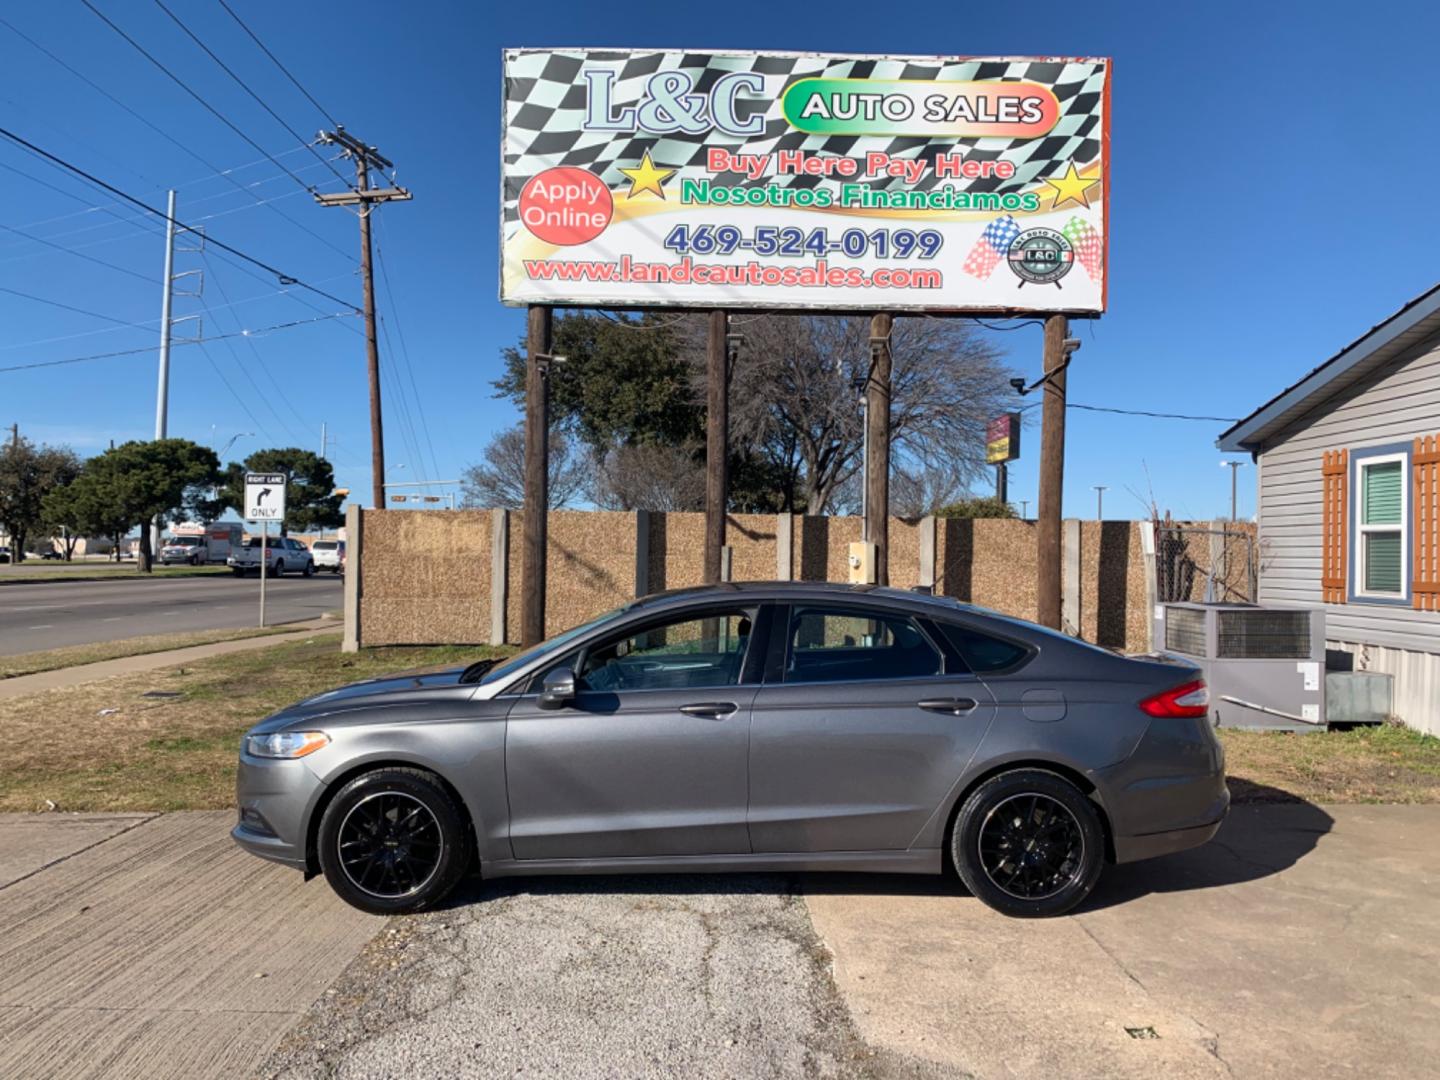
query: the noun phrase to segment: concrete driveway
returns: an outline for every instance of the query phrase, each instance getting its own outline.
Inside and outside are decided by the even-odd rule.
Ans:
[[[585,1076],[1070,1077],[1394,1077],[1433,1074],[1440,1057],[1440,899],[1440,806],[1321,807],[1291,804],[1238,807],[1212,845],[1171,859],[1112,869],[1083,911],[1066,919],[1024,923],[995,916],[949,881],[902,877],[745,875],[469,881],[447,909],[386,923],[345,908],[324,885],[241,854],[227,839],[230,814],[11,816],[0,818],[0,1076],[145,1077]]]
[[[892,883],[892,890],[867,889],[863,881],[830,878],[803,883],[814,927],[835,957],[835,977],[863,1038],[874,1046],[950,1065],[981,1077],[1296,1077],[1413,1077],[1440,1073],[1440,806],[1316,806],[1292,804],[1238,806],[1210,846],[1169,858],[1111,869],[1081,913],[1059,920],[1020,922],[997,917],[974,900],[933,883]]]

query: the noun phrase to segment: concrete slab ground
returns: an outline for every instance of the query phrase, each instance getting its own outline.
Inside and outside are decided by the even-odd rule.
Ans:
[[[0,826],[0,890],[47,867],[103,842],[154,817],[151,813],[38,813],[5,815]]]
[[[1002,919],[949,882],[891,882],[878,890],[859,877],[802,880],[815,930],[833,953],[836,981],[864,1040],[876,1047],[955,1067],[983,1078],[1069,1077],[1409,1077],[1436,1074],[1440,1053],[1440,845],[1440,806],[1311,806],[1310,804],[1237,806],[1214,842],[1201,849],[1150,862],[1110,868],[1090,902],[1074,917],[1039,922]]]
[[[305,885],[298,873],[262,862],[239,850],[227,837],[234,814],[223,812],[169,814],[125,826],[115,820],[91,822],[90,844],[76,826],[55,823],[51,839],[36,840],[28,831],[37,827],[29,814],[0,817],[0,852],[21,844],[33,854],[16,859],[0,889],[0,1077],[51,1077],[232,1077],[250,1075],[278,1041],[385,923],[343,905],[321,881]],[[26,877],[19,871],[68,846],[73,853]],[[99,843],[94,838],[122,829]]]

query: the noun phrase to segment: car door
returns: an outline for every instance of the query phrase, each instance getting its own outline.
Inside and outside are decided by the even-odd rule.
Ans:
[[[763,685],[754,701],[750,749],[750,835],[753,852],[875,851],[908,849],[952,788],[975,753],[995,715],[993,698],[926,621],[908,613],[869,605],[819,602],[782,608],[775,617]]]
[[[560,662],[574,670],[577,691],[572,702],[559,709],[540,707],[538,676],[509,712],[506,747],[511,846],[516,859],[602,858],[747,853],[747,754],[751,705],[758,686],[761,658],[751,650],[757,608],[734,604],[660,616],[629,624]]]

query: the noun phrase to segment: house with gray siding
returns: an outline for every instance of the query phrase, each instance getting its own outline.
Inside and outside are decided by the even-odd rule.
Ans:
[[[1390,673],[1394,681],[1393,713],[1411,727],[1440,736],[1440,285],[1400,309],[1222,434],[1217,445],[1228,452],[1249,452],[1258,467],[1259,603],[1324,608],[1328,649],[1350,654],[1355,669]]]

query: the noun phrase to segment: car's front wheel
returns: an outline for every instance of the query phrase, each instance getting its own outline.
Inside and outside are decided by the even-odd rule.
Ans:
[[[984,782],[965,801],[957,817],[951,840],[951,856],[959,875],[972,894],[997,911],[1016,917],[1043,917],[1064,914],[1085,899],[1097,883],[1104,861],[1104,832],[1096,807],[1077,786],[1054,772],[1028,768],[1002,773]]]
[[[307,561],[302,573],[303,577],[310,578],[314,572],[314,566],[313,561]]]
[[[317,840],[320,865],[331,887],[343,900],[368,913],[386,915],[419,911],[434,905],[452,890],[468,866],[470,850],[460,809],[436,777],[420,769],[386,768],[365,773],[346,784],[328,805],[321,820]]]

